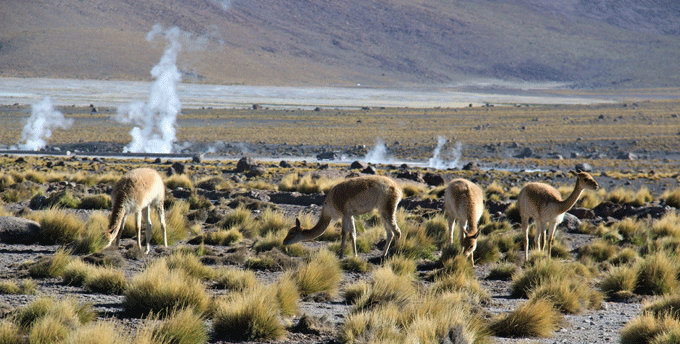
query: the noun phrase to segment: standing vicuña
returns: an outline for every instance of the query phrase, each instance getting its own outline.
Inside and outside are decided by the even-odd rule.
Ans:
[[[357,256],[356,239],[356,230],[353,216],[367,213],[377,208],[384,225],[387,237],[387,241],[382,256],[386,256],[394,236],[397,240],[401,237],[401,232],[396,222],[396,210],[402,196],[402,189],[396,182],[389,178],[381,176],[364,176],[345,180],[332,187],[325,198],[320,218],[315,226],[308,230],[300,227],[300,222],[296,218],[296,225],[290,229],[282,244],[287,245],[293,244],[305,240],[312,240],[322,235],[333,219],[342,218],[342,236],[340,256],[343,258],[347,233],[352,241],[352,247],[355,258]]]
[[[474,267],[473,253],[476,248],[478,235],[479,237],[478,223],[483,213],[483,191],[474,183],[465,179],[455,179],[450,182],[445,191],[445,209],[448,220],[448,232],[449,244],[453,243],[453,235],[455,223],[458,220],[459,234],[459,241],[465,255],[470,259]]]
[[[115,184],[113,192],[113,206],[110,218],[109,230],[106,234],[109,242],[105,247],[110,247],[115,240],[117,246],[118,245],[123,226],[128,215],[134,213],[137,232],[137,240],[139,248],[142,248],[141,241],[142,233],[141,222],[143,217],[145,222],[146,230],[146,249],[145,253],[149,253],[152,230],[150,208],[154,207],[159,218],[165,246],[167,247],[167,236],[163,205],[165,196],[165,186],[161,177],[155,170],[147,168],[139,168],[133,170],[122,176],[120,180]]]
[[[547,239],[547,254],[550,256],[553,237],[556,229],[557,225],[563,221],[564,215],[576,203],[584,189],[589,189],[596,190],[598,185],[591,175],[586,172],[578,172],[570,171],[578,178],[571,194],[564,200],[559,192],[552,186],[542,183],[534,182],[526,184],[519,193],[518,200],[518,205],[520,213],[525,240],[525,260],[528,259],[528,230],[530,218],[534,220],[535,226],[534,240],[536,248],[540,251],[542,248],[540,244],[540,236],[543,235],[544,246]],[[546,236],[546,223],[548,231]]]

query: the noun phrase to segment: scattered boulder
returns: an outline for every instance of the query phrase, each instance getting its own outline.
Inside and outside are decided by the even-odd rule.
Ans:
[[[237,162],[236,171],[236,172],[241,173],[248,171],[252,168],[257,165],[254,159],[253,159],[249,157],[243,157]]]
[[[377,174],[376,168],[373,166],[369,166],[367,167],[361,171],[362,173],[367,174],[373,175]]]
[[[99,252],[93,253],[82,257],[82,260],[93,265],[103,266],[124,267],[125,261],[120,251],[117,247],[112,246]]]
[[[9,244],[33,244],[39,242],[41,239],[41,225],[35,221],[17,217],[9,216],[0,216],[0,243]]]
[[[200,154],[196,154],[192,156],[192,162],[195,163],[200,163],[202,162],[204,158],[204,154],[202,153]]]
[[[564,216],[563,220],[560,224],[560,228],[565,228],[567,232],[573,233],[578,232],[578,228],[579,228],[581,224],[581,220],[580,220],[575,216],[568,212],[564,214]]]
[[[350,169],[357,169],[362,170],[368,167],[368,164],[364,162],[359,161],[355,161],[350,165]]]
[[[252,109],[257,110],[263,109],[262,108],[262,106],[258,104],[253,104],[252,107]]]
[[[428,185],[433,186],[437,186],[446,184],[444,179],[441,175],[427,172],[424,176],[423,179]]]
[[[421,183],[425,183],[422,173],[418,172],[404,171],[405,172],[401,172],[397,173],[396,177],[398,178],[410,180],[415,181]]]
[[[281,160],[279,164],[279,167],[284,168],[291,168],[293,167],[291,163],[285,160]]]
[[[465,165],[464,165],[462,169],[464,170],[479,171],[480,169],[479,165],[475,162],[470,162]]]
[[[171,165],[172,170],[177,174],[184,174],[185,172],[185,165],[179,162],[176,162]]]
[[[338,155],[337,152],[333,151],[327,151],[317,154],[316,159],[319,160],[334,160],[338,159]]]
[[[638,158],[638,157],[635,153],[629,152],[621,152],[617,155],[617,159],[622,160],[637,160]]]
[[[586,219],[590,220],[595,219],[595,213],[593,210],[586,208],[582,208],[578,207],[580,208],[572,208],[567,212],[571,214],[582,220]]]
[[[531,147],[526,147],[517,154],[514,156],[517,158],[527,158],[531,157],[534,153],[533,149],[529,148]]]
[[[264,175],[267,171],[266,167],[265,167],[261,165],[254,165],[256,166],[252,166],[246,175],[248,177],[255,177]]]
[[[592,167],[590,164],[586,163],[580,163],[576,165],[575,166],[575,170],[578,172],[592,172]]]

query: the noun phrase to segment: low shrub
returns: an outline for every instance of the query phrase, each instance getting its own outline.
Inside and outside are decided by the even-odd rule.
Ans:
[[[618,251],[618,246],[609,243],[605,241],[600,239],[596,239],[587,245],[583,246],[578,249],[578,259],[590,258],[597,262],[603,262],[608,260],[614,256]]]
[[[342,269],[346,271],[352,271],[361,273],[365,273],[369,270],[369,266],[367,262],[361,258],[352,256],[353,257],[348,257],[342,260],[341,263]]]
[[[85,262],[80,259],[72,259],[64,268],[62,274],[64,284],[78,287],[82,286],[87,276],[94,274],[96,267]]]
[[[123,307],[128,314],[141,315],[152,313],[166,315],[172,310],[191,307],[198,312],[205,312],[210,299],[199,279],[190,276],[182,269],[170,269],[163,258],[154,262],[141,273],[133,277],[124,293]]]
[[[343,294],[344,298],[346,302],[351,304],[362,298],[370,289],[370,285],[364,281],[360,281],[346,287]]]
[[[536,299],[531,301],[526,302],[510,313],[497,319],[491,324],[490,329],[495,335],[502,337],[539,337],[543,338],[551,336],[554,331],[558,328],[558,325],[562,318],[561,314],[555,309],[550,301],[542,299]]]
[[[9,321],[5,320],[0,320],[0,344],[13,344],[20,343],[23,337],[20,332],[20,329],[13,323]]]
[[[299,268],[293,275],[300,292],[304,296],[323,291],[327,292],[332,295],[336,294],[338,285],[342,276],[342,273],[339,262],[334,254],[327,250],[320,250],[311,256],[308,262]]]
[[[680,210],[680,187],[676,187],[676,188],[669,190],[664,191],[664,192],[660,197],[664,202],[665,204]],[[1,186],[3,184],[1,183],[0,183]]]

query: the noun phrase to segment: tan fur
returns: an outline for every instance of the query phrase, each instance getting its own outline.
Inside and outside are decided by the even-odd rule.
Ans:
[[[567,199],[563,200],[561,194],[553,187],[547,184],[534,182],[526,184],[520,192],[518,199],[518,203],[522,224],[521,226],[525,237],[525,260],[528,259],[528,230],[530,218],[534,220],[536,227],[534,238],[534,243],[537,249],[541,250],[540,238],[543,237],[543,246],[547,243],[547,252],[550,257],[552,243],[557,225],[562,222],[564,215],[578,200],[581,194],[584,189],[597,189],[598,185],[591,175],[585,172],[571,172],[577,176],[577,180],[574,189]]]
[[[458,221],[459,233],[459,241],[465,256],[470,258],[474,267],[473,253],[476,248],[478,234],[478,223],[483,213],[484,206],[483,195],[483,191],[474,183],[465,179],[455,179],[449,183],[445,191],[445,211],[447,215],[448,223],[448,232],[449,244],[453,243],[453,237],[455,222]]]
[[[118,246],[122,227],[124,226],[126,217],[130,214],[135,214],[137,234],[137,240],[139,248],[142,249],[141,241],[142,233],[141,221],[144,218],[146,229],[146,254],[150,249],[150,243],[152,228],[150,214],[150,208],[154,208],[160,220],[161,228],[163,232],[165,246],[167,247],[167,237],[165,219],[163,206],[165,195],[165,186],[161,177],[155,170],[147,168],[141,168],[132,170],[126,174],[115,184],[112,197],[113,201],[113,208],[111,214],[109,228],[107,234],[109,241],[106,247],[112,246],[114,240]]]
[[[307,240],[312,240],[323,234],[332,220],[342,218],[342,229],[341,256],[344,256],[344,251],[347,233],[350,235],[354,256],[357,256],[356,241],[356,230],[353,216],[368,213],[377,207],[384,225],[387,237],[387,242],[382,255],[386,256],[394,237],[398,240],[402,234],[396,222],[396,211],[398,204],[402,197],[402,189],[396,182],[389,178],[381,176],[363,176],[345,180],[331,188],[325,199],[321,215],[316,225],[309,230],[301,228],[297,219],[295,227],[291,228],[283,243],[288,245]]]

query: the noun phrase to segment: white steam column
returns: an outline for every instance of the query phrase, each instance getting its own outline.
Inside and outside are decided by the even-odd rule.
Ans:
[[[32,105],[32,113],[22,131],[22,135],[21,142],[18,147],[21,150],[27,150],[38,151],[46,146],[46,139],[50,138],[52,134],[52,129],[57,128],[68,129],[72,124],[74,120],[65,118],[61,112],[54,110],[50,97],[46,96],[41,102]]]
[[[173,144],[176,140],[175,131],[176,118],[182,108],[177,92],[177,86],[181,80],[181,75],[176,65],[178,55],[182,47],[180,41],[182,31],[176,27],[165,29],[160,25],[155,25],[146,37],[147,41],[152,41],[157,34],[163,35],[166,40],[166,48],[158,64],[152,68],[151,73],[156,80],[151,86],[147,103],[138,102],[129,104],[118,109],[118,121],[125,123],[132,123],[136,125],[130,132],[133,141],[125,147],[124,152],[137,153],[171,153]]]

